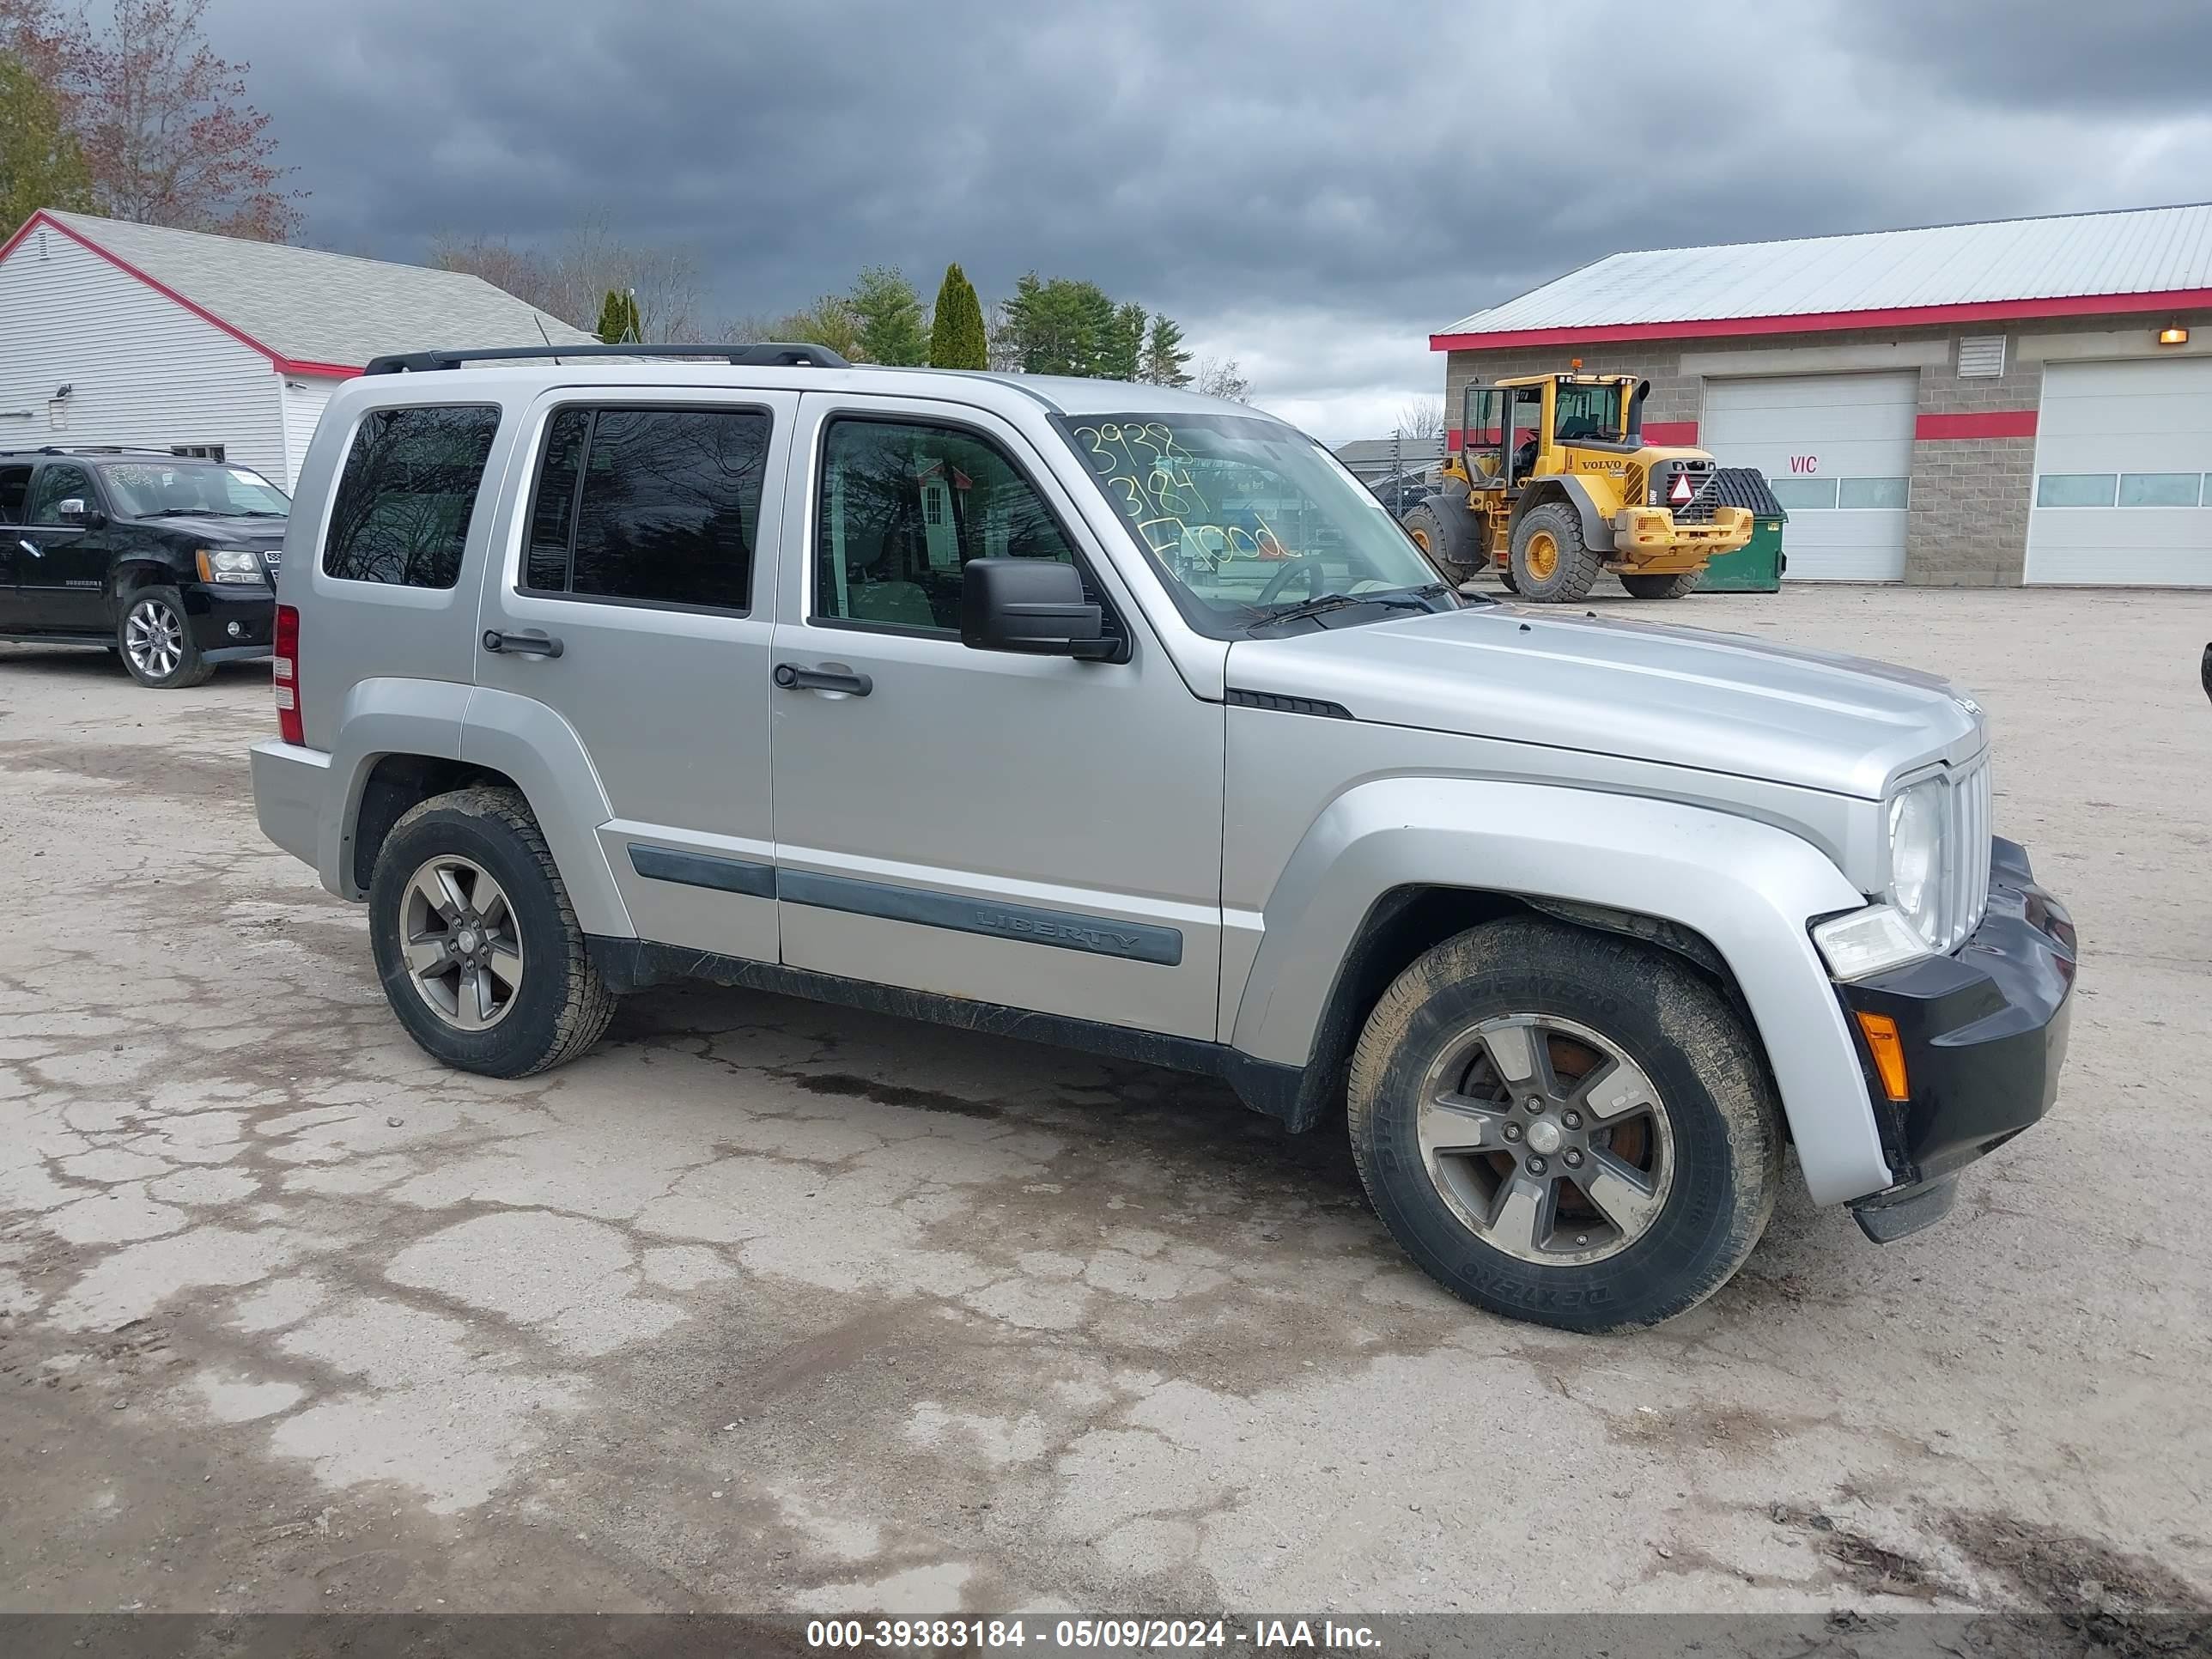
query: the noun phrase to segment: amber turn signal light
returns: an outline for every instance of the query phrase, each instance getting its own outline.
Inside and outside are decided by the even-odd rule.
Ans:
[[[1910,1096],[1904,1050],[1895,1020],[1890,1016],[1859,1012],[1855,1014],[1872,1055],[1887,1097],[1896,1103],[1908,1102]]]

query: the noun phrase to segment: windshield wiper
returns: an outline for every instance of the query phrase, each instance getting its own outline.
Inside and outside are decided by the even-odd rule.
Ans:
[[[1382,608],[1428,612],[1431,607],[1419,596],[1437,594],[1449,591],[1440,582],[1409,591],[1352,595],[1333,593],[1322,594],[1303,605],[1267,616],[1264,621],[1272,623],[1308,619],[1352,605],[1371,605]]]
[[[250,518],[283,518],[289,516],[287,513],[273,510],[258,509],[244,509],[219,514],[216,516]]]
[[[152,519],[178,516],[208,517],[224,516],[207,508],[170,507],[140,514],[137,516],[142,519]]]

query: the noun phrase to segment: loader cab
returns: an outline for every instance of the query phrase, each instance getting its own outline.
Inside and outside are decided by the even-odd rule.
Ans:
[[[1472,489],[1502,489],[1510,492],[1531,474],[1544,447],[1543,434],[1547,428],[1544,408],[1548,383],[1472,386],[1466,390],[1462,417],[1462,457]]]

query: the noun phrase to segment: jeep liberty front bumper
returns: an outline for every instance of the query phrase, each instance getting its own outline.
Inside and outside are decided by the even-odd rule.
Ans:
[[[2016,842],[1992,837],[1990,899],[1984,921],[1958,951],[1838,988],[1847,1013],[1883,1015],[1894,1021],[1903,1050],[1909,1098],[1891,1101],[1855,1017],[1851,1021],[1884,1145],[1900,1182],[1850,1206],[1864,1234],[1876,1243],[1888,1243],[1931,1224],[1949,1211],[1958,1171],[2038,1121],[2053,1103],[2066,1047],[2076,961],[2075,928],[2061,902],[2035,882],[2025,848]]]

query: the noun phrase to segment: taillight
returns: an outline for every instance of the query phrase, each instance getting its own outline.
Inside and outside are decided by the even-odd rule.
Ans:
[[[273,653],[273,684],[281,740],[289,744],[304,745],[304,730],[298,702],[299,672],[298,668],[299,614],[295,607],[279,604],[276,608]]]

